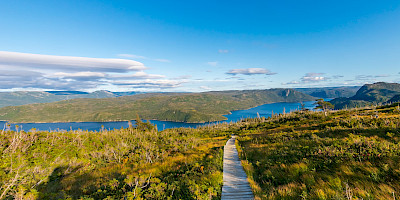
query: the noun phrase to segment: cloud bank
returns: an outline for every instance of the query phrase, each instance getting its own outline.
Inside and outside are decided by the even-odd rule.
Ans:
[[[136,61],[124,59],[91,58],[83,57],[61,56],[48,55],[34,54],[25,53],[11,52],[0,51],[0,66],[10,66],[18,68],[41,69],[56,70],[77,71],[75,70],[83,71],[106,72],[112,72],[121,73],[125,72],[134,71],[144,70],[147,68],[141,63]]]
[[[17,88],[34,89],[59,90],[87,90],[99,88],[101,86],[113,86],[124,85],[129,88],[154,88],[159,87],[160,89],[171,88],[180,86],[183,82],[175,80],[168,80],[165,76],[156,74],[148,74],[142,70],[148,69],[144,64],[136,61],[125,59],[96,58],[48,55],[35,54],[12,52],[0,51],[0,89],[13,89]]]

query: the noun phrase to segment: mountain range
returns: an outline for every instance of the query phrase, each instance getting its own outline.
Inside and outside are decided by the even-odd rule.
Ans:
[[[398,102],[400,99],[400,84],[396,83],[377,82],[373,84],[366,84],[359,89],[354,96],[346,98],[337,98],[330,101],[335,107],[335,109],[351,108],[358,107],[362,107],[371,105],[384,104],[395,102]]]
[[[27,91],[5,92],[0,92],[0,107],[24,105],[28,104],[41,103],[47,103],[65,100],[68,100],[80,98],[108,98],[124,96],[128,96],[142,94],[145,92],[130,91],[126,92],[114,92],[103,90],[88,93],[90,92],[77,91]],[[315,88],[295,88],[294,90],[307,94],[314,97],[321,98],[328,98],[349,97],[353,96],[360,87],[358,86],[352,86],[350,87],[337,87]]]

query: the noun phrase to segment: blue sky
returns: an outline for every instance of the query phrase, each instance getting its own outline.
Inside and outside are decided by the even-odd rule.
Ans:
[[[389,0],[385,1],[320,1],[316,0],[294,1],[100,1],[74,1],[22,1],[5,0],[0,2],[0,91],[29,90],[78,90],[91,91],[102,89],[117,91],[197,91],[244,89],[260,89],[290,87],[318,87],[352,85],[360,85],[377,81],[400,82],[400,1]]]

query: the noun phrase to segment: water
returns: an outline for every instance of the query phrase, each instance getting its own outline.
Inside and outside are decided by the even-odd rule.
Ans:
[[[257,112],[260,117],[267,117],[271,116],[272,112],[276,114],[281,113],[285,110],[286,113],[297,110],[301,107],[300,103],[273,103],[271,104],[265,104],[260,106],[245,110],[232,111],[230,115],[223,115],[229,119],[222,121],[218,122],[206,123],[194,123],[174,122],[168,121],[150,120],[150,122],[158,127],[158,130],[162,130],[170,128],[180,128],[178,127],[195,128],[201,126],[217,123],[228,122],[235,122],[245,118],[253,118],[257,117]],[[38,130],[54,131],[61,130],[79,130],[99,131],[103,129],[103,128],[109,130],[115,129],[126,128],[129,126],[127,121],[123,121],[121,122],[79,122],[57,123],[17,123],[10,126],[11,130],[16,130],[16,125],[18,125],[18,130],[23,130],[28,131],[35,127]],[[312,109],[316,106],[313,105],[314,101],[304,102],[305,108]],[[4,127],[6,122],[4,121],[0,121],[0,130]],[[133,120],[131,124],[136,124]]]

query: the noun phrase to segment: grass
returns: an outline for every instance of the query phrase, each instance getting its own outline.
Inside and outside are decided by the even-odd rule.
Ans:
[[[284,115],[279,115],[263,121],[257,120],[250,120],[237,132],[240,136],[238,142],[242,163],[249,177],[250,182],[257,199],[389,199],[400,198],[400,129],[400,109],[396,105],[379,108],[346,110],[331,112],[326,116],[320,112],[296,112]]]
[[[229,134],[223,131],[217,131],[207,127],[200,129],[171,129],[159,132],[150,126],[145,129],[133,128],[96,132],[79,131],[57,132],[45,132],[32,130],[31,132],[15,131],[6,131],[0,132],[0,151],[1,155],[0,168],[0,199],[219,199],[221,194],[222,180],[222,169],[223,147]]]
[[[30,132],[5,130],[0,132],[0,199],[221,199],[223,146],[232,133],[238,135],[237,148],[256,199],[400,199],[400,108],[398,103],[379,107],[323,112],[298,111],[287,114],[275,115],[269,118],[246,119],[236,123],[225,123],[209,127],[169,129],[157,132],[150,123],[137,123],[139,127],[99,132],[77,131],[51,132],[31,130]]]

